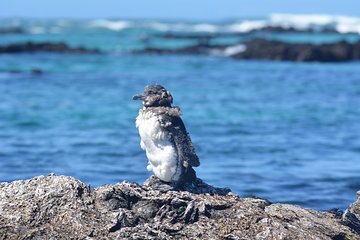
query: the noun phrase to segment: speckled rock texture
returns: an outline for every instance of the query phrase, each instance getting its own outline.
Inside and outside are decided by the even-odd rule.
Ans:
[[[350,205],[350,206],[345,212],[343,215],[343,221],[344,223],[352,228],[360,235],[360,191],[358,191],[357,194],[357,201]]]
[[[348,239],[360,239],[359,231],[356,226],[356,218],[359,218],[360,208],[360,200],[350,206],[343,216],[337,212],[321,212],[292,205],[284,204],[272,204],[266,200],[253,198],[242,198],[231,192],[222,195],[211,193],[191,193],[187,191],[166,191],[154,190],[151,185],[152,179],[142,186],[134,183],[124,182],[112,185],[102,186],[91,190],[87,184],[68,176],[59,176],[52,175],[35,177],[29,180],[17,181],[9,183],[0,183],[0,239],[322,239],[331,239],[335,240]],[[353,222],[347,221],[346,213],[354,217]]]

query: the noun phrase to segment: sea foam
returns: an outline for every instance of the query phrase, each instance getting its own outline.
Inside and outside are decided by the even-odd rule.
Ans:
[[[85,25],[79,24],[80,27],[84,26],[88,28],[104,28],[113,31],[119,31],[130,28],[134,28],[149,29],[161,32],[178,32],[211,33],[223,32],[244,33],[262,29],[266,27],[279,27],[287,29],[291,28],[302,31],[305,30],[321,31],[326,30],[330,30],[337,31],[341,33],[355,33],[360,34],[360,18],[337,15],[315,14],[306,15],[302,14],[290,14],[274,13],[265,18],[259,19],[243,19],[228,23],[214,23],[200,22],[196,23],[184,22],[151,21],[140,21],[99,19],[86,22]],[[72,23],[64,20],[62,21],[57,21],[57,27],[62,28],[70,28]],[[43,33],[44,30],[39,29],[46,26],[31,26],[34,28],[29,31],[34,34]],[[51,31],[55,33],[60,31]]]
[[[228,31],[233,32],[249,32],[255,30],[260,29],[266,26],[267,26],[267,22],[264,20],[246,20],[241,22],[228,25],[225,29]]]
[[[238,44],[240,45],[230,46],[226,48],[225,48],[224,52],[223,52],[225,56],[232,56],[242,52],[246,51],[246,45],[242,44]]]
[[[265,27],[281,27],[286,29],[291,28],[298,30],[308,30],[321,31],[325,29],[331,29],[337,31],[341,33],[360,33],[360,18],[334,15],[318,14],[307,15],[301,14],[284,14],[276,13],[270,15],[267,19],[261,20],[244,20],[236,23],[230,24],[224,28],[228,31],[233,32],[248,32],[261,29]]]
[[[95,20],[90,22],[89,25],[89,27],[96,28],[104,28],[115,31],[119,31],[129,27],[131,26],[131,23],[127,21],[114,21],[103,19],[98,19],[100,20]]]
[[[170,23],[153,21],[152,22],[144,23],[143,25],[139,24],[138,23],[137,27],[145,27],[150,28],[157,31],[168,31],[187,32],[207,32],[211,33],[218,32],[220,27],[220,26],[215,24],[201,23],[197,24],[185,23]]]
[[[271,14],[269,21],[269,26],[280,26],[286,28],[292,27],[299,30],[313,29],[314,30],[322,30],[326,28],[335,30],[342,33],[360,33],[360,18],[344,16],[335,15],[317,14],[311,15],[289,14]]]

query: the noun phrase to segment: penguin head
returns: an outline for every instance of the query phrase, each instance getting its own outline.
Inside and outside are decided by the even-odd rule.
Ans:
[[[166,90],[163,86],[159,85],[149,85],[151,86],[146,86],[144,89],[144,93],[133,96],[133,100],[141,100],[144,106],[147,107],[162,107],[160,106],[167,107],[171,107],[172,101],[173,103],[173,98],[170,92]]]

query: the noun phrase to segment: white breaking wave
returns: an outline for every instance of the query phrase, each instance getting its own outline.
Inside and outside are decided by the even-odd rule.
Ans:
[[[145,22],[141,22],[133,21],[135,22],[125,21],[114,21],[103,19],[95,20],[89,23],[89,27],[94,28],[104,28],[115,31],[120,31],[127,28],[149,28],[158,31],[176,31],[199,32],[215,32],[219,31],[219,26],[214,24],[209,24],[205,23],[199,24],[174,23],[168,23],[155,21]]]
[[[242,52],[246,51],[246,45],[242,44],[241,44],[238,45],[230,46],[226,48],[225,49],[223,53],[226,56],[232,56]]]
[[[41,34],[46,33],[46,29],[44,27],[38,26],[33,26],[35,27],[31,27],[29,30],[30,33],[33,34]]]
[[[176,23],[172,23],[152,22],[148,22],[150,23],[145,23],[144,22],[143,27],[147,27],[158,31],[175,31],[196,32],[209,32],[211,33],[218,32],[220,27],[218,25],[212,24],[203,23],[201,24],[194,24]],[[138,27],[141,26],[142,25],[138,25]]]
[[[95,20],[91,22],[90,21],[89,27],[101,28],[105,28],[110,30],[117,31],[123,30],[123,29],[131,27],[132,24],[130,22],[126,21],[114,21],[103,19],[98,19],[100,20]]]
[[[269,21],[270,25],[275,26],[280,26],[286,28],[292,27],[301,30],[309,29],[309,28],[318,26],[321,27],[333,26],[336,22],[334,17],[329,15],[311,15],[289,14],[272,14]]]
[[[233,24],[230,25],[225,28],[227,31],[234,32],[249,32],[255,30],[260,29],[268,25],[267,21],[265,20],[248,20]]]
[[[338,21],[339,23],[336,28],[340,33],[347,33],[351,32],[358,33],[360,34],[360,18],[351,17],[339,16],[338,17]]]
[[[335,15],[317,14],[310,15],[292,14],[271,14],[269,21],[269,26],[280,26],[286,28],[292,27],[300,30],[309,29],[320,30],[326,28],[331,28],[339,32],[344,33],[360,33],[360,18],[344,16]]]
[[[271,14],[268,19],[264,20],[245,20],[235,23],[229,25],[225,27],[225,30],[231,32],[238,32],[243,33],[261,29],[268,26],[272,27],[293,28],[299,30],[304,30],[311,29],[316,31],[320,31],[324,29],[332,29],[337,31],[341,33],[360,33],[360,18],[343,16],[320,14],[307,15],[299,14]]]
[[[231,46],[224,48],[226,49],[215,48],[210,50],[209,54],[213,56],[224,56],[229,57],[245,51],[246,51],[246,45],[242,44],[238,44],[238,45]]]
[[[166,31],[181,32],[205,32],[209,33],[224,32],[235,32],[244,33],[256,30],[259,30],[265,27],[272,27],[293,28],[299,30],[305,30],[309,29],[317,31],[320,31],[324,29],[332,29],[342,33],[360,33],[360,18],[344,16],[320,14],[312,14],[308,15],[300,14],[282,14],[277,13],[271,14],[268,18],[253,20],[243,20],[228,24],[193,23],[170,22],[152,21],[135,21],[113,20],[100,19],[89,22],[89,27],[104,28],[115,31],[120,31],[127,28],[147,28],[159,31],[168,32]]]

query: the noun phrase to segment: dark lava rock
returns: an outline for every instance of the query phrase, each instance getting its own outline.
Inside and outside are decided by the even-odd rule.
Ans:
[[[45,72],[42,69],[38,68],[34,68],[30,69],[29,73],[33,75],[41,75]],[[13,69],[5,71],[5,72],[12,74],[18,74],[27,73],[27,71],[25,71],[17,69]]]
[[[0,239],[355,239],[359,240],[360,236],[353,228],[344,225],[342,221],[336,214],[316,211],[287,204],[272,204],[264,199],[241,198],[235,194],[229,193],[222,195],[205,193],[199,194],[182,191],[158,191],[147,185],[142,186],[134,183],[124,182],[112,185],[106,185],[91,190],[88,185],[71,177],[50,175],[45,177],[41,176],[26,180],[7,183],[0,183]],[[357,215],[359,211],[359,206],[354,203],[349,211]],[[153,179],[147,182],[157,182]]]
[[[169,32],[161,33],[154,36],[165,39],[189,39],[201,41],[208,41],[212,39],[219,38],[247,36],[251,36],[257,33],[338,33],[336,29],[328,27],[329,28],[322,28],[316,29],[310,28],[300,29],[292,27],[274,26],[264,26],[264,27],[252,30],[248,32],[228,32],[206,33],[203,32],[199,33],[193,33],[189,32],[185,33]],[[351,34],[356,34],[354,33],[348,33]]]
[[[65,43],[59,42],[61,43],[54,43],[48,42],[40,43],[26,42],[24,43],[18,43],[12,44],[5,46],[0,46],[0,53],[23,53],[44,52],[69,53],[74,54],[100,53],[100,51],[96,49],[89,49],[82,47],[78,47],[74,48],[69,46]]]
[[[150,54],[167,55],[171,54],[184,55],[210,55],[210,51],[215,48],[215,47],[208,44],[199,43],[199,44],[192,46],[181,48],[176,48],[172,49],[168,48],[161,48],[149,47],[142,50],[136,50],[131,53],[138,54]]]
[[[310,28],[300,29],[292,27],[273,26],[265,26],[265,27],[251,31],[252,32],[264,32],[283,33],[338,33],[338,31],[336,29],[332,28],[326,28],[316,29]]]
[[[259,39],[243,42],[244,50],[229,54],[225,53],[227,49],[241,45],[213,45],[206,43],[201,43],[193,46],[177,49],[147,48],[143,50],[132,52],[136,54],[181,54],[204,55],[210,55],[231,57],[235,59],[246,59],[269,60],[287,61],[308,62],[336,62],[360,60],[360,41],[353,44],[345,41],[341,41],[336,43],[322,44],[318,45],[305,43],[301,44],[289,43]]]
[[[167,39],[189,39],[200,40],[206,38],[204,39],[209,39],[217,37],[222,36],[222,34],[208,34],[200,33],[202,34],[186,33],[181,33],[165,32],[167,33],[159,34],[156,36],[159,37]]]
[[[237,54],[232,56],[233,57],[239,59],[259,59],[274,60],[307,62],[311,61],[326,62],[336,62],[356,60],[360,60],[360,41],[354,44],[349,43],[345,41],[341,41],[336,43],[323,44],[319,45],[311,44],[293,44],[276,41],[260,40],[254,40],[245,43],[246,47],[246,50]]]
[[[0,28],[0,34],[23,34],[24,32],[24,30],[22,28],[18,27],[11,27],[7,28]]]
[[[36,68],[32,68],[31,70],[31,74],[34,75],[42,75],[44,73],[42,69]]]
[[[207,184],[197,177],[195,181],[189,182],[185,182],[179,186],[173,186],[170,184],[162,181],[158,178],[156,176],[152,176],[144,182],[144,186],[146,186],[150,187],[155,190],[158,190],[164,192],[172,190],[173,191],[186,191],[191,193],[200,194],[206,194],[204,193],[212,194],[225,195],[232,191],[228,188],[218,188]]]

